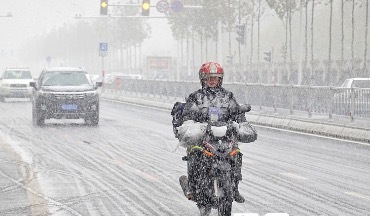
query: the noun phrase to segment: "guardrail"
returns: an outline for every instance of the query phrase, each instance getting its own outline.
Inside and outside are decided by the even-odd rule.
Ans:
[[[227,89],[233,92],[239,103],[248,103],[255,106],[266,107],[289,109],[292,115],[295,110],[300,111],[306,111],[308,116],[311,117],[313,113],[327,114],[329,119],[334,114],[343,115],[347,115],[353,120],[354,117],[361,117],[370,118],[370,88],[345,88],[321,86],[302,86],[275,84],[235,83],[224,83],[223,86]],[[156,81],[154,80],[123,80],[110,84],[105,84],[104,88],[114,91],[119,91],[123,93],[134,93],[142,95],[153,95],[162,98],[184,98],[194,91],[200,88],[199,82]]]

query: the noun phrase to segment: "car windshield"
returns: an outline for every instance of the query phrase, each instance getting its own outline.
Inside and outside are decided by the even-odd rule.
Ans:
[[[352,84],[352,87],[359,88],[370,88],[370,80],[354,80]]]
[[[91,85],[91,83],[87,77],[85,72],[74,72],[76,71],[70,72],[71,71],[65,72],[61,72],[57,71],[59,72],[51,72],[45,73],[43,77],[42,76],[41,84],[44,86],[76,86],[87,85]]]
[[[4,75],[4,79],[32,79],[32,76],[30,72],[31,71],[27,71],[15,70],[13,71],[5,71]]]

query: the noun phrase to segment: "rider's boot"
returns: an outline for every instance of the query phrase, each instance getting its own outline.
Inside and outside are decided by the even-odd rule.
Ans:
[[[236,202],[239,203],[243,203],[245,202],[245,198],[241,195],[238,189],[238,187],[239,181],[235,181],[234,193],[233,197]]]
[[[195,200],[194,196],[195,194],[195,180],[196,176],[195,175],[197,167],[197,162],[198,158],[196,154],[192,154],[188,152],[188,159],[187,163],[188,167],[188,186],[187,191],[185,195],[189,200]]]
[[[195,189],[194,176],[192,176],[192,173],[189,173],[188,180],[188,188],[187,192],[185,196],[190,200],[194,200]]]
[[[200,212],[200,215],[203,216],[209,216],[211,212],[211,207],[207,206],[204,206],[199,208]]]
[[[241,195],[238,189],[239,181],[243,180],[242,179],[242,175],[241,171],[242,165],[242,155],[243,155],[240,151],[237,155],[236,164],[235,163],[234,174],[234,180],[233,178],[234,184],[233,197],[236,202],[239,203],[244,203],[245,201],[244,197]]]
[[[189,184],[188,177],[186,176],[181,176],[179,179],[180,185],[186,198],[190,199],[188,200],[193,200],[194,198],[194,194],[192,190],[190,189]]]

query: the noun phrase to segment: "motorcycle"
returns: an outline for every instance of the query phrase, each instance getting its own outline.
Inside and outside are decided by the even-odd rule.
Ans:
[[[231,215],[233,199],[234,178],[236,178],[233,171],[236,167],[238,162],[237,157],[241,157],[236,140],[235,133],[235,122],[221,122],[211,116],[217,116],[217,110],[210,107],[208,113],[210,114],[202,144],[188,148],[187,155],[181,159],[188,162],[188,169],[192,169],[190,173],[195,173],[195,177],[190,179],[190,184],[192,188],[192,196],[187,198],[197,203],[201,216],[208,216],[211,212],[212,208],[217,209],[219,216],[227,216]],[[188,192],[189,180],[186,176],[181,176],[179,181],[185,196],[189,196]],[[251,110],[251,105],[241,105],[238,113],[243,114]]]

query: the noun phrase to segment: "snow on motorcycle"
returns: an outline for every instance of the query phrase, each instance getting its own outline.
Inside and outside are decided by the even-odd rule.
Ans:
[[[237,178],[234,171],[238,166],[238,162],[237,157],[241,157],[238,146],[237,137],[240,130],[245,130],[246,126],[250,126],[248,122],[244,122],[240,126],[237,122],[231,121],[225,122],[219,121],[219,108],[215,107],[209,107],[208,112],[209,118],[208,122],[201,123],[192,121],[183,122],[185,123],[177,128],[180,134],[185,134],[180,138],[180,145],[187,149],[187,155],[181,158],[188,163],[188,169],[192,169],[190,173],[195,173],[194,178],[191,178],[190,184],[187,176],[181,176],[179,180],[185,196],[196,203],[200,211],[200,215],[210,215],[212,208],[217,209],[219,216],[227,216],[231,214],[233,199],[233,192],[234,182],[233,178]],[[251,105],[241,105],[238,112],[243,115],[251,110]],[[189,184],[191,188],[189,194]]]

